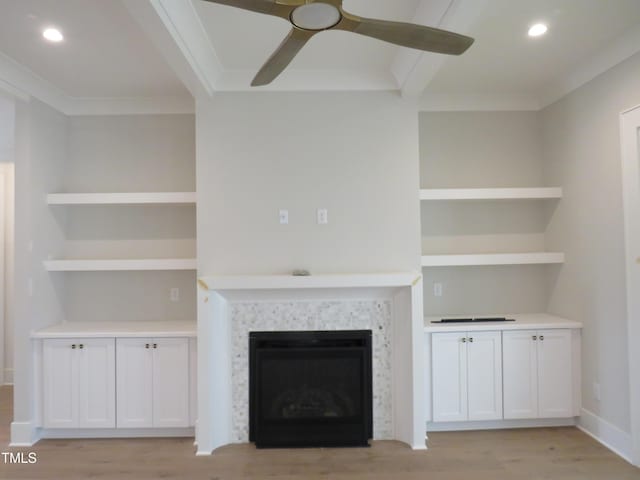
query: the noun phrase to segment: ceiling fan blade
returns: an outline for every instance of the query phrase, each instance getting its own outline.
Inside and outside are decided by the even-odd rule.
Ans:
[[[276,0],[203,0],[208,2],[213,3],[230,6],[238,8],[252,11],[265,14],[270,14],[276,4]]]
[[[265,63],[252,81],[251,86],[262,86],[268,84],[276,78],[288,65],[300,50],[315,33],[318,32],[293,28],[276,50]]]
[[[459,55],[465,52],[474,42],[473,38],[455,33],[435,28],[414,24],[356,17],[345,13],[346,21],[336,26],[336,28],[350,31],[398,45],[425,51],[454,55]]]

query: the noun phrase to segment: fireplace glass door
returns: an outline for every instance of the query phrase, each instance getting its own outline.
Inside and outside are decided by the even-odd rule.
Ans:
[[[371,341],[371,331],[343,331],[315,332],[251,332],[250,337],[250,438],[259,447],[335,446],[366,446],[372,434]]]

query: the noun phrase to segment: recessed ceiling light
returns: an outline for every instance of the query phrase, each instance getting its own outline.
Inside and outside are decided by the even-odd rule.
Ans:
[[[57,43],[63,41],[64,37],[60,31],[58,29],[54,28],[48,28],[44,30],[42,34],[45,39],[51,42]]]
[[[548,28],[545,24],[541,23],[538,23],[531,26],[528,31],[528,35],[532,37],[537,37],[543,35],[547,32]]]

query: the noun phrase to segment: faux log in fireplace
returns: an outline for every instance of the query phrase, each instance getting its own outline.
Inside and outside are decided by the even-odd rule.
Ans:
[[[371,330],[361,331],[252,332],[249,336],[249,387],[250,439],[258,448],[290,447],[367,446],[373,432],[372,411]]]

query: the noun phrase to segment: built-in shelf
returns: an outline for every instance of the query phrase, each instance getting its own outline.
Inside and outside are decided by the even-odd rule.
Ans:
[[[531,252],[527,253],[512,253],[490,254],[470,254],[422,255],[422,267],[449,266],[465,266],[488,265],[506,265],[529,264],[555,264],[564,262],[564,254],[555,252]]]
[[[482,314],[427,316],[424,317],[424,325],[425,331],[433,333],[438,332],[488,331],[495,330],[516,330],[551,329],[582,328],[582,323],[577,321],[572,320],[545,313],[528,313],[526,314]],[[432,323],[437,322],[443,318],[462,318],[476,317],[504,317],[510,319],[514,319],[514,321],[499,322],[466,322],[458,323],[454,322],[440,323]]]
[[[85,338],[118,337],[192,337],[196,336],[197,327],[194,321],[115,321],[111,322],[69,322],[53,325],[31,333],[31,338],[67,338],[80,337]]]
[[[192,258],[185,258],[175,259],[170,259],[62,259],[48,260],[43,262],[46,270],[51,271],[144,271],[155,270],[159,271],[166,270],[196,270],[196,259]]]
[[[559,199],[563,197],[562,188],[556,187],[544,187],[540,188],[457,188],[435,189],[420,189],[420,200],[498,200],[521,199]]]
[[[134,205],[138,204],[142,205],[147,204],[196,204],[196,192],[138,192],[136,193],[54,193],[47,195],[47,203],[50,205]]]

